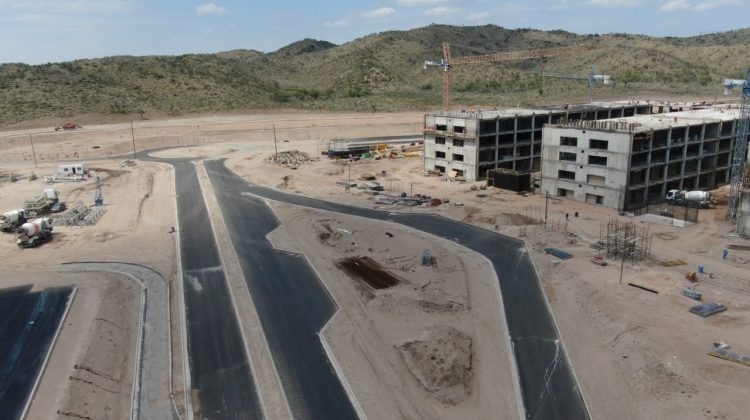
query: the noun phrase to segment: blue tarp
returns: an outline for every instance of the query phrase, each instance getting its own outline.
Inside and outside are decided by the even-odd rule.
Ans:
[[[544,251],[548,254],[550,254],[564,260],[569,259],[573,257],[571,254],[561,250],[554,248],[545,248]]]

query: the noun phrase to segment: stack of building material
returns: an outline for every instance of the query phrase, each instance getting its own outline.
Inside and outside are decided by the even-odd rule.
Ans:
[[[726,360],[745,365],[746,366],[750,366],[750,357],[729,351],[725,348],[715,347],[712,351],[708,352],[709,355]]]
[[[103,214],[105,210],[102,206],[90,207],[85,205],[81,202],[77,202],[73,207],[61,217],[57,219],[56,224],[64,226],[90,226],[96,224]]]
[[[722,304],[716,303],[706,303],[704,304],[695,306],[689,309],[690,312],[705,318],[716,314],[721,312],[726,311],[726,307]]]

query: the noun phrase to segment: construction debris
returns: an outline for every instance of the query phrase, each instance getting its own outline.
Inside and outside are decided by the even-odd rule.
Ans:
[[[678,259],[672,259],[674,260],[670,260],[662,262],[661,265],[665,267],[673,267],[678,266],[685,265],[688,263],[684,260]]]
[[[607,266],[608,264],[601,255],[596,255],[592,256],[591,260],[593,264],[601,266]]]
[[[281,152],[267,158],[267,161],[277,164],[293,168],[297,168],[300,164],[308,162],[312,160],[308,153],[299,151],[295,149],[290,151]]]
[[[121,163],[121,167],[131,167],[136,166],[136,162],[133,160],[126,160]]]

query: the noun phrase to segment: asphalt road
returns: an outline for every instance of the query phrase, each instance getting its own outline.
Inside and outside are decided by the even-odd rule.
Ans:
[[[296,419],[356,419],[357,415],[328,359],[317,335],[337,310],[336,305],[316,274],[303,256],[274,249],[265,236],[280,224],[268,206],[261,199],[239,196],[247,185],[243,180],[228,173],[221,161],[208,161],[205,166],[214,190],[260,320],[290,407]]]
[[[286,193],[249,184],[223,166],[223,160],[207,162],[206,166],[222,205],[225,219],[240,232],[250,232],[246,237],[233,239],[248,278],[248,286],[259,304],[261,319],[271,317],[267,311],[290,311],[289,317],[295,317],[297,305],[313,308],[318,307],[318,303],[311,304],[308,300],[298,301],[297,295],[284,296],[270,290],[268,297],[257,298],[255,294],[272,285],[262,284],[267,281],[248,274],[258,272],[267,278],[302,283],[299,278],[286,279],[286,275],[295,275],[297,269],[280,265],[276,256],[269,252],[266,259],[251,255],[253,251],[263,249],[265,241],[260,234],[271,229],[278,222],[260,213],[249,197],[241,197],[241,192],[250,192],[259,196],[292,204],[380,220],[387,220],[403,224],[446,239],[453,240],[484,255],[492,262],[498,278],[504,303],[509,333],[518,367],[521,392],[527,416],[532,419],[588,419],[589,415],[567,359],[551,314],[547,306],[535,269],[522,241],[439,216],[393,213],[333,203]],[[288,338],[275,336],[288,333],[265,329],[275,357],[283,357],[278,351],[279,343]],[[258,265],[257,269],[251,269],[250,264]]]
[[[5,419],[20,419],[40,371],[66,309],[73,288],[69,287],[49,288],[42,291],[31,292],[31,285],[0,290],[0,412]]]
[[[202,419],[259,419],[264,417],[238,324],[231,301],[227,284],[202,192],[200,188],[195,168],[190,161],[167,160],[175,169],[184,297],[186,312],[189,362],[193,392],[193,409],[196,416]]]

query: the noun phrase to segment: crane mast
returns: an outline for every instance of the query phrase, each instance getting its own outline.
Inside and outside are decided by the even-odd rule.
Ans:
[[[449,111],[451,107],[452,95],[452,91],[451,68],[456,65],[497,62],[506,61],[514,61],[558,56],[575,49],[582,48],[593,48],[595,47],[576,46],[509,52],[470,56],[452,58],[449,43],[443,41],[443,59],[439,61],[424,61],[424,68],[433,66],[438,67],[443,70],[443,105],[445,110]]]
[[[743,183],[743,173],[747,158],[747,154],[748,138],[750,126],[750,69],[748,69],[747,76],[742,87],[742,97],[738,125],[736,133],[732,158],[730,193],[728,210],[727,219],[733,219],[737,218]]]

